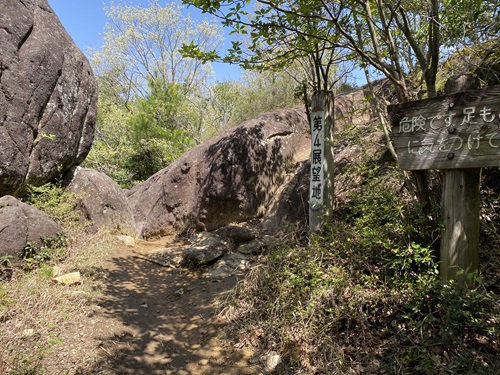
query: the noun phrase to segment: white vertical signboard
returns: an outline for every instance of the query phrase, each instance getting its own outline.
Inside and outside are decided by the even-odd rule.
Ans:
[[[311,119],[311,168],[310,191],[309,202],[311,210],[315,211],[321,209],[324,203],[324,190],[325,186],[324,181],[325,160],[324,156],[325,130],[324,111],[312,112]]]
[[[313,94],[311,102],[311,115],[310,119],[311,141],[311,158],[310,181],[309,204],[309,229],[314,232],[322,231],[323,225],[331,218],[333,212],[334,196],[334,175],[333,170],[334,162],[332,145],[334,122],[333,123],[334,105],[334,97],[332,91],[318,91]]]

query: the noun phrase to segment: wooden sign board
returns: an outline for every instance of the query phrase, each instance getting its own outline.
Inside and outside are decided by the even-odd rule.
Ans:
[[[417,101],[388,106],[389,119],[391,124],[393,140],[401,168],[407,170],[474,168],[500,166],[500,85]]]

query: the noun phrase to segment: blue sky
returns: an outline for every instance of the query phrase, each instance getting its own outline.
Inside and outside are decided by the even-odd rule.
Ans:
[[[92,48],[99,49],[102,44],[102,36],[106,21],[106,17],[103,8],[103,4],[109,4],[111,0],[47,0],[65,28],[80,49],[85,53],[87,49]],[[227,64],[213,64],[217,80],[237,79],[239,74],[238,68]],[[204,15],[197,8],[191,7],[186,10],[193,19],[199,19],[208,18],[208,15]],[[149,0],[129,0],[124,2],[130,4],[147,6]],[[115,5],[121,2],[119,0],[114,0]],[[181,3],[181,0],[169,2]],[[162,1],[159,3],[165,3],[168,1]]]

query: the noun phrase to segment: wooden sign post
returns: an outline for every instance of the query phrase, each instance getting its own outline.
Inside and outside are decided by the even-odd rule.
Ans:
[[[321,231],[325,219],[331,217],[333,211],[334,193],[333,158],[333,150],[331,142],[334,128],[334,99],[333,92],[329,91],[319,91],[314,93],[312,100],[311,123],[311,162],[310,185],[309,208],[309,228],[313,231]]]
[[[480,168],[490,166],[500,166],[500,85],[481,89],[451,93],[440,97],[388,106],[389,117],[391,122],[393,138],[401,168],[407,170],[439,169],[444,171],[442,210],[444,222],[444,230],[441,240],[441,260],[440,272],[443,280],[457,280],[462,286],[467,284],[466,274],[477,271],[479,254],[479,196]],[[461,90],[459,85],[454,91]]]

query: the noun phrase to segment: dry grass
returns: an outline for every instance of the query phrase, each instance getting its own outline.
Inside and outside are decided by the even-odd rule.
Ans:
[[[104,233],[83,237],[78,241],[74,241],[69,247],[69,253],[66,259],[58,265],[64,272],[79,271],[83,277],[80,285],[68,286],[57,284],[52,281],[52,264],[44,265],[31,272],[16,270],[11,280],[0,281],[0,370],[3,362],[3,372],[10,374],[48,374],[44,369],[52,367],[51,360],[58,361],[58,356],[54,352],[64,352],[71,344],[64,335],[68,328],[76,327],[82,322],[92,316],[96,301],[100,294],[102,283],[98,276],[102,271],[102,262],[111,250],[110,241],[112,237]]]
[[[384,374],[415,375],[474,374],[491,375],[499,373],[500,303],[498,296],[498,238],[495,228],[500,227],[500,218],[496,216],[497,209],[482,212],[491,220],[490,229],[483,227],[481,273],[477,278],[485,277],[477,289],[464,293],[450,284],[442,284],[436,274],[438,265],[429,246],[429,237],[421,235],[419,223],[425,223],[410,203],[400,197],[400,182],[388,168],[376,170],[363,170],[364,181],[357,192],[352,190],[344,204],[340,206],[331,223],[320,236],[310,236],[307,244],[300,238],[283,238],[280,249],[270,253],[265,261],[242,280],[222,308],[220,315],[253,344],[263,349],[280,352],[288,362],[289,374]]]

